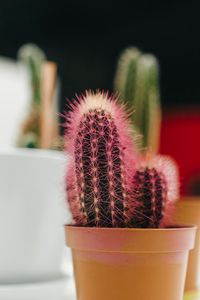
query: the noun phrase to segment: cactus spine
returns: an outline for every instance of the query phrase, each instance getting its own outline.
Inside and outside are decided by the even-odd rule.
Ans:
[[[159,68],[157,60],[153,55],[147,54],[142,54],[135,48],[127,48],[122,54],[119,60],[118,66],[115,79],[115,90],[119,92],[122,100],[126,102],[133,112],[132,117],[134,121],[134,126],[143,137],[142,144],[142,150],[150,149],[155,154],[158,150],[159,145],[160,125],[161,119],[160,104],[159,81]]]
[[[75,221],[77,225],[108,227],[128,227],[135,208],[135,203],[131,200],[132,178],[132,174],[136,168],[137,160],[137,155],[130,133],[129,123],[122,106],[117,105],[116,100],[109,98],[107,94],[97,93],[98,94],[86,93],[87,94],[74,105],[72,105],[72,110],[67,119],[67,131],[66,138],[69,142],[67,149],[72,158],[70,168],[67,177],[67,187],[69,203]]]

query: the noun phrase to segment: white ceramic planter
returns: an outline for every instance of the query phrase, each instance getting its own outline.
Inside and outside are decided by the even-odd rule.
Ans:
[[[66,157],[59,152],[53,151],[10,149],[12,150],[0,150],[0,284],[22,283],[55,279],[63,276],[62,265],[65,254],[65,246],[63,225],[66,212],[64,200],[64,186],[63,182],[66,165]]]
[[[29,73],[24,65],[13,60],[0,57],[0,147],[13,147],[16,143],[21,127],[23,121],[26,116],[29,109],[31,98],[31,83]]]

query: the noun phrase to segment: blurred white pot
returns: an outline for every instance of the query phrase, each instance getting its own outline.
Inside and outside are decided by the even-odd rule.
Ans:
[[[54,151],[30,150],[13,149],[7,150],[0,149],[0,284],[33,282],[38,281],[55,279],[63,276],[63,260],[66,252],[64,237],[64,231],[62,227],[66,213],[64,198],[64,176],[66,165],[66,157],[61,153]]]
[[[22,123],[26,115],[29,108],[31,97],[31,91],[30,80],[28,72],[24,65],[16,62],[16,61],[0,57],[0,147],[10,147],[16,145],[16,141],[18,137]]]

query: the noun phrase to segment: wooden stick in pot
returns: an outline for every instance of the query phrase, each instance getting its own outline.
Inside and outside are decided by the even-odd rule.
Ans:
[[[41,105],[40,128],[40,148],[46,149],[50,148],[58,136],[58,122],[56,114],[56,106],[54,102],[55,89],[57,80],[57,67],[55,63],[47,61],[43,65],[42,69],[41,92]]]

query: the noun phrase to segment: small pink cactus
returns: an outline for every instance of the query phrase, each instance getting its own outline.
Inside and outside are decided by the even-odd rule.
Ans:
[[[66,140],[68,141],[67,150],[71,157],[71,161],[67,176],[67,184],[68,200],[75,223],[80,226],[123,227],[129,226],[135,207],[135,202],[131,199],[132,177],[136,169],[138,159],[138,155],[131,136],[131,128],[126,114],[124,110],[124,106],[117,104],[117,99],[114,97],[109,97],[108,94],[98,92],[95,94],[91,92],[87,92],[84,96],[78,98],[78,101],[71,105],[71,112],[67,115],[66,130]]]
[[[124,227],[162,227],[169,223],[170,219],[172,203],[178,196],[178,174],[174,162],[170,159],[159,155],[147,158],[147,156],[142,160],[138,155],[134,141],[136,140],[131,129],[126,112],[123,105],[118,104],[116,97],[109,97],[108,94],[97,92],[96,94],[91,92],[86,92],[86,94],[78,98],[75,102],[70,105],[71,110],[66,118],[66,131],[67,151],[71,158],[66,180],[67,184],[66,187],[68,195],[68,200],[74,220],[75,224],[79,226]]]
[[[162,227],[170,223],[171,210],[173,207],[173,203],[178,197],[178,173],[176,165],[169,157],[161,156],[158,155],[143,163],[142,165],[136,172],[133,179],[133,197],[138,205],[134,215],[133,221],[133,227]]]

